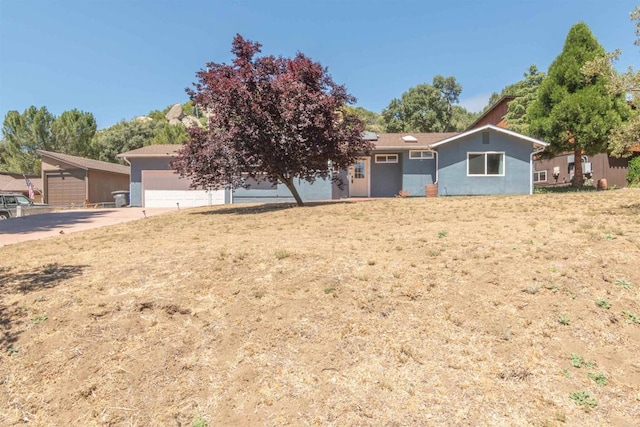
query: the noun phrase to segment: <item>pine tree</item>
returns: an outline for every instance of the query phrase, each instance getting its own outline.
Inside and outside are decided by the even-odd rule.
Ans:
[[[607,89],[607,76],[586,76],[582,70],[584,65],[595,58],[604,56],[605,52],[586,24],[578,23],[571,28],[567,36],[562,52],[550,66],[547,76],[540,86],[537,99],[529,107],[527,111],[531,134],[550,143],[549,149],[553,155],[573,150],[575,159],[574,186],[581,186],[584,181],[582,170],[582,154],[593,155],[606,151],[611,133],[615,130],[630,113],[623,96],[612,96]]]

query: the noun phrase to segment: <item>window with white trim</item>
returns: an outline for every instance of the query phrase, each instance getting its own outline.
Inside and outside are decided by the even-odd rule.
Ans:
[[[399,158],[398,154],[376,154],[375,157],[375,163],[398,163],[398,158]]]
[[[547,182],[547,172],[546,170],[543,170],[539,171],[535,171],[533,175],[533,181],[536,182]]]
[[[467,152],[467,176],[504,176],[505,162],[505,152]]]
[[[409,150],[409,159],[433,159],[434,155],[433,151],[425,150]]]

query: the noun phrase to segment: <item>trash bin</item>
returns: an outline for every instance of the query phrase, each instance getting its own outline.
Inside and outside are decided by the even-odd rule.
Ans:
[[[116,208],[124,207],[129,205],[130,203],[129,198],[130,192],[128,191],[113,191],[112,194],[114,198]]]

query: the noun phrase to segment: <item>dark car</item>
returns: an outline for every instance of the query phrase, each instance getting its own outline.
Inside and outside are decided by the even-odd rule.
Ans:
[[[11,218],[16,216],[17,207],[21,206],[28,209],[28,208],[36,206],[48,206],[44,204],[36,204],[31,200],[23,195],[18,193],[8,193],[6,194],[0,194],[0,220]]]

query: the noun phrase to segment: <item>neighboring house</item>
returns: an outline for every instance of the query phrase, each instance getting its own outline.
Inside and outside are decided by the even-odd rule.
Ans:
[[[25,175],[21,174],[4,172],[0,172],[0,193],[20,193],[29,198],[29,192],[26,184]],[[34,188],[34,196],[33,201],[38,203],[42,202],[42,178],[38,175],[26,175],[26,176],[32,184]]]
[[[628,184],[626,180],[628,169],[628,163],[631,158],[640,154],[640,147],[634,150],[634,156],[627,158],[621,158],[613,157],[605,153],[600,153],[593,156],[582,155],[582,167],[585,178],[592,179],[596,184],[600,179],[605,179],[608,187],[624,187]],[[534,185],[541,187],[560,185],[569,185],[575,172],[574,153],[566,153],[554,157],[550,159],[536,159],[534,165]]]
[[[129,186],[129,167],[122,165],[42,150],[36,150],[42,160],[42,182],[44,194],[44,202],[54,206],[82,206],[87,202],[91,204],[114,202],[113,191],[127,190]]]
[[[628,163],[631,158],[640,155],[640,144],[632,150],[632,156],[627,158],[619,158],[611,156],[607,153],[599,153],[593,156],[583,155],[583,172],[586,178],[591,178],[596,182],[602,179],[606,180],[609,187],[623,187],[627,185],[626,178],[628,170]],[[535,156],[534,161],[533,179],[535,187],[540,187],[560,185],[569,185],[574,174],[574,153],[564,153],[548,159]],[[507,112],[508,103],[515,99],[515,96],[508,95],[502,97],[482,114],[469,128],[471,130],[489,124],[506,129],[508,125],[504,118]]]
[[[507,124],[503,117],[507,114],[508,104],[517,97],[513,95],[504,95],[499,99],[482,114],[469,126],[467,130],[479,128],[488,125],[492,125],[503,128],[507,128]]]

